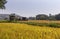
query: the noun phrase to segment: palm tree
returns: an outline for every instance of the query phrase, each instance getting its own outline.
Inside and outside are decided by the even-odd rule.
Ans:
[[[2,9],[2,14],[4,10],[6,8],[5,5],[7,2],[6,0],[0,0],[0,9]]]
[[[5,9],[5,4],[8,2],[5,0],[0,0],[0,9]]]

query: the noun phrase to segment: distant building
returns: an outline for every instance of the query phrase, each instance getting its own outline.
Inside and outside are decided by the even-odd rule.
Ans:
[[[9,14],[0,14],[0,20],[9,20]]]
[[[16,15],[15,14],[15,18],[18,20],[22,20],[22,16]]]
[[[36,17],[30,17],[27,19],[32,20],[36,20]]]
[[[0,14],[0,20],[10,20],[10,15],[12,16],[13,14]],[[15,18],[19,20],[22,20],[22,16],[16,15],[15,14]],[[13,18],[14,17],[12,17],[12,18]]]
[[[22,19],[20,20],[26,21],[29,19],[26,17],[22,17]]]

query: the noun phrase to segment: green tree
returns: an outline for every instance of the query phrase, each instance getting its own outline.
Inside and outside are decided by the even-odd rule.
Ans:
[[[56,15],[55,16],[56,20],[60,20],[60,13]]]
[[[5,9],[5,4],[8,2],[5,0],[0,0],[0,9]]]
[[[49,14],[49,20],[56,20],[55,17],[55,15],[53,15]]]
[[[48,20],[48,15],[43,14],[40,14],[36,15],[36,20]]]
[[[10,20],[8,21],[15,21],[15,13],[11,14],[10,13],[9,18]]]

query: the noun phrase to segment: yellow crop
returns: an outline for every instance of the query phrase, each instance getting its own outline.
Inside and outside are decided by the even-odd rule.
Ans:
[[[45,27],[34,26],[25,24],[15,23],[0,23],[0,39],[60,39],[60,28],[57,28]]]

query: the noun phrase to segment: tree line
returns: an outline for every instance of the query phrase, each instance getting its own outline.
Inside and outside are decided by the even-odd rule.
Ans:
[[[36,16],[36,20],[60,20],[60,14],[53,15],[49,14],[49,16],[44,14],[39,14],[37,15]]]
[[[53,15],[49,14],[49,16],[44,14],[39,14],[34,17],[27,17],[29,18],[25,17],[19,17],[15,15],[17,14],[10,14],[9,16],[9,20],[12,21],[20,21],[24,20],[22,21],[31,20],[60,20],[60,14]]]

